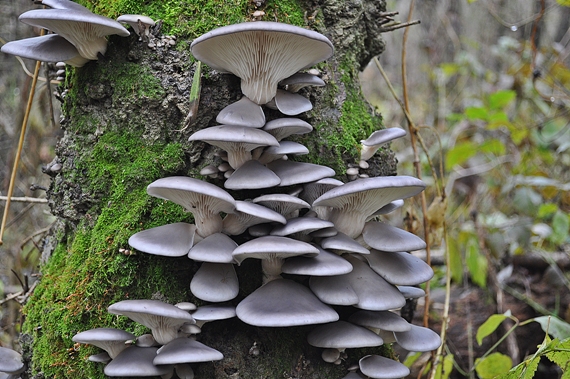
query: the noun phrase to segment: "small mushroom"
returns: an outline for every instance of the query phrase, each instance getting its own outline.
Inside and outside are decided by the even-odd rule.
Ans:
[[[8,42],[1,47],[0,51],[13,55],[45,62],[55,62],[64,61],[76,67],[80,67],[90,60],[80,56],[78,51],[74,45],[64,38],[56,34],[47,35]]]
[[[106,351],[111,359],[113,359],[126,348],[125,341],[136,339],[134,335],[125,331],[113,328],[97,328],[89,330],[76,334],[72,339],[72,341],[96,346]]]
[[[226,216],[223,221],[223,232],[230,235],[238,235],[243,233],[251,226],[264,223],[273,222],[283,224],[288,223],[284,216],[262,205],[253,203],[248,201],[236,201],[236,209],[235,213]]]
[[[218,351],[190,338],[180,337],[163,346],[158,352],[153,361],[154,365],[169,365],[185,363],[206,362],[219,360],[223,359],[223,354]]]
[[[216,263],[204,262],[200,268],[193,277],[190,284],[190,289],[193,295],[202,300],[213,302],[225,302],[233,299],[239,294],[239,285],[237,276],[233,264],[227,263]]]
[[[217,123],[226,125],[243,126],[255,128],[262,128],[265,124],[265,116],[261,107],[244,96],[240,100],[229,105],[222,109],[216,118]]]
[[[180,222],[161,226],[145,230],[137,233],[131,236],[128,241],[130,246],[138,250],[149,254],[173,257],[178,257],[186,255],[193,246],[195,239],[199,241],[202,237],[196,236],[196,225]]]
[[[25,366],[22,360],[22,356],[17,352],[13,350],[8,348],[0,347],[0,373],[12,374],[16,375],[24,371]]]
[[[150,28],[156,25],[155,21],[151,18],[143,15],[126,14],[118,17],[116,21],[122,23],[128,24],[132,27],[134,32],[139,36],[148,36],[150,32]],[[144,30],[140,30],[140,26],[142,26]]]
[[[368,139],[361,141],[362,147],[360,159],[365,161],[371,158],[375,153],[382,145],[391,141],[395,139],[400,138],[406,135],[406,131],[400,128],[394,127],[373,132]]]
[[[289,77],[282,80],[279,84],[285,87],[286,90],[294,93],[307,86],[315,86],[320,87],[325,85],[325,82],[320,78],[318,76],[307,73],[296,73]]]
[[[360,359],[359,363],[360,371],[369,378],[376,379],[395,379],[407,377],[411,372],[408,367],[401,363],[391,359],[377,355],[368,355]]]
[[[113,377],[139,377],[160,376],[168,374],[173,371],[173,365],[157,365],[153,364],[153,360],[156,356],[158,348],[156,347],[143,347],[131,346],[126,349],[108,364],[105,366],[104,371],[105,375]]]

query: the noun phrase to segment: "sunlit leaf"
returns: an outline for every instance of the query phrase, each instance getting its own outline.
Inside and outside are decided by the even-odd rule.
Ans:
[[[484,142],[479,146],[479,150],[482,152],[490,153],[496,155],[501,155],[505,154],[506,148],[504,144],[501,140],[497,139],[489,139]]]
[[[440,68],[443,74],[449,77],[456,74],[458,71],[459,67],[457,64],[453,63],[442,63],[440,66]]]
[[[486,288],[487,270],[487,260],[480,252],[477,238],[471,238],[468,242],[466,248],[466,261],[470,276],[473,282],[477,285],[482,288]]]
[[[478,329],[476,335],[477,344],[481,345],[483,339],[494,332],[498,327],[508,316],[507,314],[494,314],[489,317]]]
[[[489,107],[494,110],[502,109],[511,103],[516,97],[516,92],[512,90],[501,90],[503,91],[498,91],[494,93],[489,96]]]
[[[416,353],[412,353],[408,354],[406,358],[403,363],[405,366],[409,368],[421,357],[422,353],[420,352],[414,352]]]
[[[549,359],[560,367],[563,373],[561,379],[570,379],[570,338],[563,341],[559,341],[558,339],[555,339],[549,344],[548,349],[550,351],[545,354]]]
[[[570,0],[556,0],[559,5],[563,6],[570,7]]]
[[[436,367],[435,376],[434,374],[434,379],[448,379],[453,369],[454,357],[455,356],[451,354],[447,354],[443,359],[444,360],[439,361]]]
[[[496,377],[496,379],[532,379],[538,367],[540,360],[540,356],[537,356],[530,359],[524,361],[510,370],[508,373],[502,374]]]
[[[547,218],[553,215],[559,209],[557,204],[551,203],[544,203],[546,204],[541,204],[538,210],[537,217],[543,219]]]
[[[465,109],[465,114],[469,120],[480,120],[487,121],[488,119],[488,113],[486,108],[480,107],[469,107]]]
[[[497,352],[490,354],[484,358],[480,359],[476,359],[476,371],[480,379],[492,379],[501,374],[506,373],[512,368],[512,359],[508,356]]]
[[[540,324],[542,329],[545,333],[547,332],[555,338],[562,340],[570,338],[570,324],[556,317],[552,316],[543,316],[532,319],[536,322]]]
[[[469,141],[465,142],[459,143],[447,152],[446,157],[446,167],[452,168],[456,165],[460,165],[466,162],[470,158],[474,156],[477,152],[475,144]]]
[[[570,224],[568,216],[565,212],[558,210],[554,215],[552,221],[552,225],[553,233],[549,236],[549,240],[553,243],[559,245],[565,242],[569,235],[570,228]]]

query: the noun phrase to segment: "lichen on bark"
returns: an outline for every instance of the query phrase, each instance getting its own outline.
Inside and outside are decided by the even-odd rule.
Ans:
[[[170,302],[191,301],[201,304],[189,291],[190,278],[199,266],[186,258],[168,259],[131,252],[127,242],[129,236],[141,230],[178,221],[191,222],[191,215],[171,203],[148,196],[144,190],[150,182],[163,176],[182,175],[197,177],[200,168],[210,163],[221,163],[207,144],[186,142],[194,131],[215,124],[215,117],[223,107],[241,97],[237,77],[204,69],[200,106],[195,124],[181,131],[188,108],[188,100],[195,64],[187,48],[192,38],[220,24],[251,19],[254,2],[237,0],[226,7],[214,6],[214,1],[196,2],[207,15],[184,10],[177,19],[172,16],[184,3],[176,0],[166,2],[119,0],[89,3],[94,10],[115,16],[119,13],[145,13],[164,20],[164,33],[177,32],[176,46],[165,46],[152,50],[135,36],[127,38],[111,37],[105,59],[90,63],[69,75],[66,85],[69,89],[64,104],[63,135],[56,148],[57,160],[63,168],[53,179],[48,194],[51,209],[59,220],[46,245],[41,279],[24,310],[23,341],[26,357],[30,362],[26,376],[40,378],[103,378],[102,367],[84,360],[96,349],[72,344],[71,337],[80,331],[105,326],[124,328],[137,334],[144,333],[144,328],[121,317],[109,315],[106,311],[108,305],[123,299],[154,298]],[[313,28],[328,36],[335,46],[335,57],[318,66],[328,86],[301,91],[314,103],[314,109],[302,117],[315,127],[314,132],[297,140],[306,144],[312,153],[306,160],[331,166],[342,179],[347,162],[357,162],[359,141],[383,126],[380,118],[372,115],[359,90],[357,72],[371,57],[381,52],[383,44],[373,18],[386,6],[383,1],[343,1],[291,2],[260,1],[268,19],[294,23]],[[310,327],[279,329],[250,327],[234,319],[206,325],[199,339],[224,353],[224,361],[195,366],[197,377],[234,378],[244,377],[341,378],[347,365],[359,358],[354,351],[339,367],[322,363],[319,350],[310,346],[303,339]],[[260,285],[259,264],[246,261],[238,270],[241,286],[240,299]],[[371,163],[370,176],[395,174],[395,158],[389,150],[383,150]],[[249,349],[256,344],[260,355],[249,354]],[[384,347],[365,351],[384,352]]]

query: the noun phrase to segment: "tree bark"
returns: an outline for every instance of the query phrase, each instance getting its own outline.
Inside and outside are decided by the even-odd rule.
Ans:
[[[241,97],[239,78],[204,68],[200,104],[196,120],[189,128],[181,131],[188,108],[188,101],[195,65],[188,47],[194,35],[177,35],[176,44],[171,46],[163,34],[159,33],[150,39],[157,47],[152,49],[135,35],[125,38],[111,36],[105,58],[68,72],[65,85],[62,126],[63,135],[57,145],[55,162],[62,166],[53,175],[48,197],[52,212],[58,217],[58,223],[44,245],[41,278],[24,309],[25,321],[21,338],[28,367],[25,378],[104,378],[102,366],[86,361],[86,357],[97,352],[95,348],[72,343],[71,339],[76,333],[96,327],[112,327],[128,329],[138,336],[146,330],[125,318],[108,314],[107,306],[123,299],[159,299],[173,304],[182,301],[203,302],[193,297],[188,284],[200,265],[186,258],[163,258],[132,251],[127,242],[131,235],[144,229],[180,221],[191,222],[191,216],[175,204],[148,196],[145,187],[158,178],[176,175],[196,176],[204,165],[221,163],[213,148],[203,143],[188,142],[188,137],[197,130],[214,125],[216,116],[222,108]],[[311,152],[305,160],[330,166],[344,182],[347,163],[357,163],[359,141],[381,127],[381,119],[372,115],[360,92],[357,73],[375,55],[381,53],[383,46],[376,21],[386,5],[383,1],[322,0],[292,3],[295,10],[266,12],[266,17],[293,19],[292,11],[303,16],[303,25],[325,34],[335,45],[335,55],[318,67],[327,86],[302,91],[314,104],[314,109],[301,117],[314,126],[314,132],[296,140],[305,144]],[[195,365],[196,378],[341,378],[347,373],[346,369],[366,353],[390,354],[385,347],[350,352],[340,365],[325,364],[320,358],[321,350],[307,345],[305,338],[311,327],[275,328],[253,327],[234,319],[204,325],[198,340],[224,353],[223,361]],[[247,259],[237,270],[240,283],[240,293],[235,303],[261,285],[260,264]],[[369,176],[394,175],[396,162],[393,153],[384,148],[370,163]],[[237,11],[245,21],[255,7],[246,1]],[[255,194],[232,192],[235,199],[251,198]],[[277,5],[260,1],[260,9],[277,9]],[[268,119],[275,118],[277,113],[266,111]],[[131,13],[125,7],[114,12]],[[337,309],[341,316],[351,310]],[[207,8],[214,13],[222,7]],[[222,180],[212,180],[214,184],[222,185]]]

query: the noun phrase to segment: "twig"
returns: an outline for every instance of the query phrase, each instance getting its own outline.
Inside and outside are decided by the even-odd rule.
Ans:
[[[52,227],[54,223],[51,223],[48,227],[41,229],[29,236],[21,243],[20,248],[23,249],[26,243],[31,240],[38,235],[48,232]],[[37,244],[36,247],[37,248],[38,248]]]
[[[13,197],[12,196],[11,201],[16,202],[35,203],[48,203],[48,200],[44,198],[23,197]],[[0,201],[7,201],[8,196],[0,196]]]
[[[380,33],[383,33],[393,31],[399,29],[404,28],[421,23],[420,20],[414,20],[409,22],[403,23],[399,23],[399,22],[393,25],[388,24],[380,29]]]

